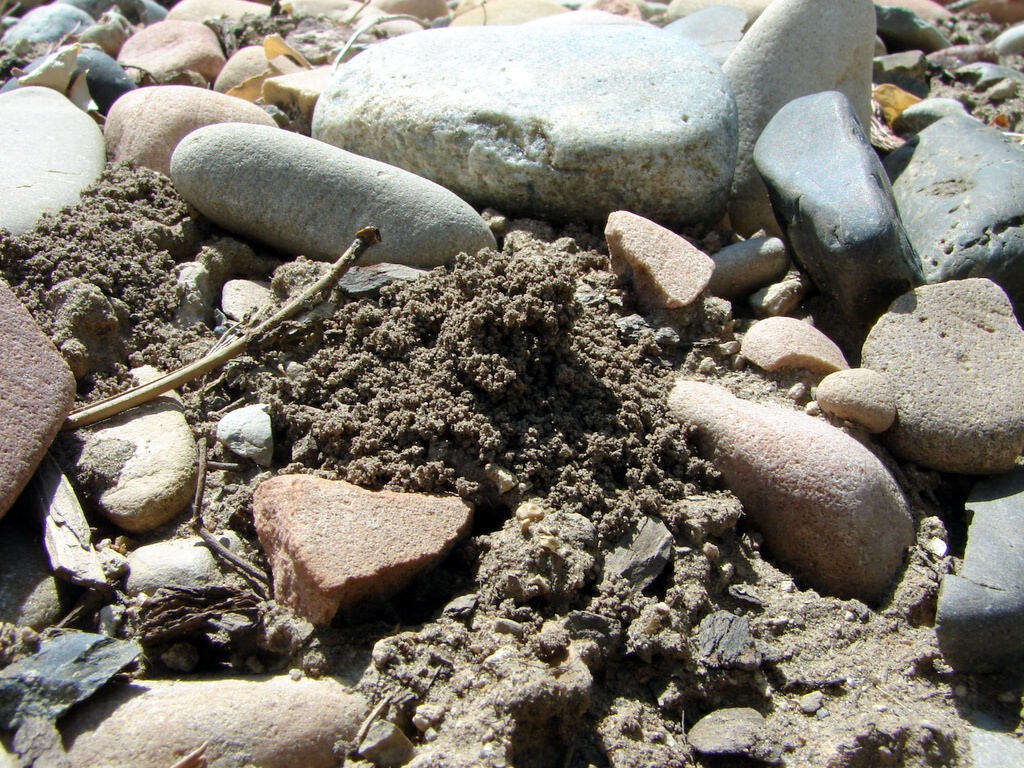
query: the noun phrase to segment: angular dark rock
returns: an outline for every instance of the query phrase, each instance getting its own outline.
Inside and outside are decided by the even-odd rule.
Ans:
[[[647,517],[628,538],[607,556],[604,566],[604,574],[606,579],[618,578],[627,581],[634,590],[642,590],[652,583],[660,574],[672,558],[673,537],[662,521]]]
[[[710,667],[719,668],[754,670],[760,666],[762,655],[751,633],[748,620],[742,616],[738,616],[727,611],[716,611],[705,617],[699,625],[697,642],[701,661]]]

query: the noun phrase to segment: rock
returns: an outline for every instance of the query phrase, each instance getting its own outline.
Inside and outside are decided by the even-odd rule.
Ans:
[[[75,394],[75,382],[67,365],[4,280],[0,278],[0,422],[3,426],[3,459],[0,463],[0,517],[4,516],[28,482],[70,411]],[[9,97],[0,97],[0,106]]]
[[[967,728],[967,734],[970,751],[970,755],[974,768],[1018,768],[1024,764],[1024,745],[1011,733],[988,729],[972,725]]]
[[[127,556],[130,570],[125,583],[125,592],[131,596],[143,593],[152,594],[162,587],[173,588],[195,589],[224,584],[227,580],[216,559],[199,536],[173,539],[139,547]],[[242,547],[238,537],[231,532],[216,536],[221,544],[231,551],[237,551]]]
[[[988,474],[1009,471],[1024,445],[1024,378],[1006,372],[1024,370],[1024,333],[1015,318],[1007,295],[988,279],[971,279],[921,287],[897,299],[871,330],[863,348],[861,366],[887,374],[896,388],[897,423],[886,435],[886,443],[898,456],[932,469],[969,474]]]
[[[785,315],[795,310],[802,300],[810,287],[809,281],[799,272],[791,271],[784,279],[756,292],[750,296],[749,303],[756,317],[772,317]]]
[[[136,84],[116,61],[105,53],[90,47],[83,47],[78,55],[78,71],[86,71],[86,80],[89,91],[102,114],[106,115],[115,101],[123,95],[136,88]]]
[[[812,691],[800,697],[798,701],[798,705],[801,712],[806,715],[813,715],[820,710],[824,702],[824,694],[820,691]]]
[[[699,660],[711,669],[734,669],[755,670],[761,665],[762,656],[750,631],[749,622],[746,617],[737,616],[727,611],[716,611],[703,618],[697,629],[697,643],[699,651]]]
[[[216,433],[218,441],[234,454],[251,460],[264,467],[268,467],[272,464],[274,444],[271,420],[265,405],[257,404],[247,406],[230,411],[218,421]]]
[[[670,531],[660,520],[646,516],[640,523],[605,559],[603,571],[605,580],[623,579],[633,590],[641,591],[651,584],[672,560],[674,540]]]
[[[876,57],[873,61],[873,69],[872,80],[874,84],[892,84],[897,86],[901,89],[922,99],[927,96],[929,89],[927,81],[927,71],[928,63],[922,52],[915,50],[889,54]]]
[[[305,475],[281,475],[259,483],[254,498],[254,518],[258,536],[272,566],[276,599],[314,623],[327,623],[340,607],[348,607],[365,598],[389,596],[420,573],[436,564],[469,529],[472,510],[457,498],[383,491],[371,492],[342,481],[332,481]]]
[[[969,13],[974,14],[988,14],[993,21],[1003,23],[1012,23],[1024,20],[1024,3],[1020,0],[979,0],[970,6]]]
[[[762,369],[771,372],[788,369],[800,369],[823,375],[849,368],[848,364],[839,347],[820,331],[807,323],[790,317],[771,317],[754,323],[743,337],[740,354]]]
[[[1009,473],[975,484],[965,506],[973,515],[967,535],[967,545],[960,573],[943,576],[939,594],[936,630],[939,646],[947,662],[958,672],[981,672],[998,671],[1017,664],[1024,655],[1024,525],[1024,467],[1018,465]]]
[[[60,621],[66,612],[61,600],[57,581],[52,574],[40,535],[30,533],[19,524],[9,519],[0,523],[0,622],[4,622],[31,627],[36,630],[41,630]]]
[[[1004,79],[1008,79],[1017,83],[1024,82],[1024,73],[1014,68],[983,61],[979,61],[960,66],[954,71],[954,75],[959,79],[973,86],[975,90],[985,90]]]
[[[632,18],[638,20],[642,20],[644,16],[639,4],[633,0],[585,0],[580,6],[579,10],[586,11],[599,11],[628,18]]]
[[[505,25],[518,25],[535,19],[557,14],[566,13],[568,9],[552,0],[490,0],[483,6],[475,0],[462,0],[456,8],[451,26]]]
[[[333,68],[329,66],[315,68],[269,78],[262,85],[262,98],[265,103],[272,104],[280,108],[290,115],[300,115],[307,124],[311,123],[314,110],[321,93],[327,86],[330,80]]]
[[[891,380],[885,375],[869,369],[860,368],[838,371],[827,376],[817,385],[816,399],[823,411],[836,418],[847,420],[862,427],[871,433],[882,433],[892,425],[896,417],[896,390]]]
[[[492,233],[473,209],[449,191],[403,170],[289,132],[263,126],[221,125],[198,129],[181,142],[172,157],[171,176],[182,195],[208,217],[230,231],[249,236],[286,251],[332,261],[351,243],[357,230],[372,224],[380,230],[384,241],[370,252],[371,260],[430,267],[447,262],[457,254],[496,247]]]
[[[354,267],[347,272],[339,282],[339,286],[351,297],[364,297],[376,299],[379,295],[381,288],[396,282],[407,282],[415,280],[425,275],[427,271],[402,265],[385,263],[361,267]]]
[[[671,0],[664,17],[671,22],[693,15],[709,8],[727,5],[740,8],[748,18],[750,23],[754,22],[773,0]]]
[[[883,595],[903,558],[903,550],[913,542],[913,525],[900,489],[880,461],[854,438],[820,420],[782,407],[760,405],[736,398],[720,386],[679,379],[669,396],[669,407],[683,422],[694,425],[701,453],[709,457],[762,533],[771,552],[791,565],[818,588],[835,595],[873,600]]]
[[[778,278],[785,272],[791,258],[784,242],[778,238],[762,236],[752,238],[727,246],[711,256],[714,266],[713,272],[707,288],[709,294],[732,300],[747,295]]]
[[[443,0],[372,0],[372,6],[388,14],[407,14],[430,20],[448,15],[449,11],[447,3]]]
[[[908,8],[885,5],[875,5],[877,33],[884,41],[889,51],[904,50],[919,50],[928,53],[948,47],[951,43],[938,29]]]
[[[248,0],[180,0],[171,7],[167,19],[194,22],[199,23],[208,18],[223,18],[234,21],[240,21],[247,16],[266,17],[270,15],[270,6],[261,3]]]
[[[49,88],[31,86],[0,94],[0,146],[18,149],[0,154],[0,228],[8,229],[12,234],[21,234],[30,229],[44,212],[55,212],[78,201],[81,191],[98,177],[105,161],[102,133],[94,121],[62,95]]]
[[[539,25],[527,31],[512,27],[427,30],[372,46],[340,68],[316,105],[312,129],[314,138],[398,166],[435,181],[473,203],[507,213],[603,223],[612,210],[629,210],[673,228],[718,220],[725,205],[735,157],[735,110],[729,87],[717,64],[697,44],[646,26],[620,25],[565,27]]]
[[[0,44],[13,50],[19,50],[27,46],[39,44],[56,43],[76,32],[81,31],[94,23],[93,18],[81,10],[60,2],[54,2],[33,9],[24,14],[15,24],[6,30],[0,40]]]
[[[64,467],[79,489],[84,489],[105,516],[124,530],[138,534],[159,527],[179,514],[192,500],[196,480],[198,451],[195,440],[178,403],[170,396],[164,396],[104,421],[94,428],[62,433],[60,444]]]
[[[223,123],[244,123],[260,125],[276,130],[276,125],[271,117],[259,107],[243,100],[197,87],[172,85],[141,88],[119,99],[110,112],[104,130],[108,154],[114,161],[127,161],[169,175],[172,153],[180,141],[188,134],[200,127]]]
[[[967,44],[963,45],[955,45],[939,51],[928,54],[926,58],[929,64],[951,71],[967,64],[982,61],[995,63],[999,61],[999,55],[990,45],[980,44]]]
[[[217,37],[209,28],[196,22],[169,18],[138,30],[122,46],[117,61],[122,66],[136,68],[148,73],[159,81],[170,79],[183,72],[195,71],[209,82],[213,82],[226,62]]]
[[[776,216],[785,229],[793,255],[822,293],[831,298],[836,310],[855,331],[862,335],[895,297],[924,281],[920,264],[900,221],[883,168],[845,95],[832,91],[799,98],[786,105],[769,121],[754,150],[754,162],[767,187]]]
[[[749,21],[747,14],[744,10],[733,5],[716,5],[696,11],[673,22],[664,27],[665,31],[682,35],[702,46],[720,64],[725,61],[738,44]]]
[[[526,26],[547,25],[565,26],[608,25],[648,25],[645,21],[628,16],[614,14],[598,10],[578,10],[570,13],[552,15],[543,17],[526,22]]]
[[[221,93],[225,93],[239,86],[248,79],[262,75],[270,68],[263,45],[252,45],[239,48],[226,62],[218,74],[213,86],[214,90]]]
[[[96,45],[109,56],[116,59],[122,45],[133,32],[131,25],[127,19],[119,13],[114,11],[108,11],[92,25],[81,32],[77,36],[79,43]]]
[[[870,100],[872,62],[874,47],[874,6],[870,0],[846,0],[824,3],[814,0],[776,0],[754,23],[725,63],[724,70],[735,94],[739,112],[739,150],[729,209],[732,226],[744,235],[750,235],[762,228],[773,234],[777,229],[765,188],[753,163],[754,146],[769,120],[785,105],[797,98],[822,91],[836,90],[846,94],[862,126],[870,126]]]
[[[359,745],[359,754],[376,765],[386,768],[405,765],[413,756],[416,751],[412,744],[402,731],[392,723],[386,720],[379,719],[373,722]]]
[[[234,279],[225,282],[222,289],[221,308],[225,316],[230,319],[238,322],[251,312],[261,310],[273,305],[276,300],[267,282],[241,279]]]
[[[1018,55],[1024,53],[1024,24],[1020,24],[1009,28],[1000,33],[990,44],[1001,56]]]
[[[337,765],[334,743],[353,740],[367,709],[364,698],[330,678],[292,680],[288,675],[284,676],[165,681],[140,681],[108,691],[62,720],[62,728],[72,768],[113,768],[130,764],[134,768],[167,768],[205,742],[205,760],[210,767],[256,765],[262,768],[332,768]]]
[[[686,736],[691,747],[701,755],[718,756],[750,756],[761,741],[765,738],[764,730],[765,720],[756,710],[749,708],[728,708],[713,711],[698,721]]]
[[[615,211],[608,217],[605,233],[613,269],[619,274],[629,276],[636,290],[638,301],[648,309],[677,309],[689,306],[699,297],[709,283],[714,266],[711,258],[680,236],[642,217],[626,211]]]
[[[950,98],[927,98],[904,109],[895,120],[894,127],[897,132],[902,133],[910,132],[917,133],[943,118],[951,115],[968,116],[967,110],[960,101]]]

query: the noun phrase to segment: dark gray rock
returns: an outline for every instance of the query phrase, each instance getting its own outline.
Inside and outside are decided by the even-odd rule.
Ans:
[[[339,280],[339,285],[350,296],[358,298],[378,298],[381,288],[396,282],[408,282],[416,280],[426,274],[428,270],[421,269],[399,264],[382,263],[361,267],[353,267]]]
[[[1018,82],[1024,82],[1024,73],[1016,69],[987,62],[974,62],[956,69],[954,74],[961,80],[971,85],[977,89],[985,89],[1004,79],[1008,79]]]
[[[929,53],[949,47],[950,41],[936,28],[909,9],[902,7],[875,5],[876,14],[877,34],[885,43],[888,51],[903,51],[916,49]]]
[[[719,63],[723,63],[742,38],[743,32],[749,20],[746,12],[735,6],[725,4],[704,8],[689,14],[665,26],[663,30],[681,35],[699,44]]]
[[[754,161],[768,188],[774,213],[787,235],[793,255],[822,293],[835,302],[835,310],[857,332],[863,332],[884,312],[892,300],[923,281],[921,266],[899,219],[886,174],[848,100],[840,92],[830,91],[799,98],[784,106],[768,124],[755,146]]]
[[[701,661],[708,667],[717,668],[754,670],[760,666],[762,655],[751,633],[748,620],[742,616],[738,616],[727,611],[716,611],[705,617],[699,624],[697,642]]]
[[[3,34],[1,45],[15,50],[21,46],[42,43],[54,43],[73,33],[84,29],[93,23],[93,18],[82,10],[60,2],[55,2],[31,10]]]
[[[127,92],[138,87],[135,83],[115,60],[102,51],[89,47],[83,47],[78,54],[75,78],[83,71],[87,72],[86,81],[90,93],[102,114],[106,114],[115,100]],[[42,57],[33,61],[24,68],[26,74],[30,74],[43,64],[47,57]],[[12,78],[0,90],[0,94],[18,88],[16,79]]]
[[[921,51],[916,50],[895,53],[877,57],[873,61],[872,82],[876,84],[890,83],[923,99],[927,96],[929,89],[927,82],[927,60]]]
[[[666,526],[659,520],[647,517],[640,524],[618,547],[609,554],[604,563],[604,575],[607,580],[619,578],[627,581],[633,589],[642,590],[655,580],[672,558],[673,538]]]
[[[412,744],[403,732],[396,726],[387,720],[379,719],[371,725],[359,746],[359,754],[382,768],[393,768],[404,765],[413,757],[415,750]]]
[[[936,627],[939,645],[946,660],[958,672],[994,671],[1024,659],[1024,467],[1019,466],[1010,472],[978,483],[973,489],[965,507],[973,513],[963,565],[959,574],[945,576],[940,587]]]
[[[919,256],[928,283],[973,277],[986,277],[1004,287],[1019,317],[1024,303],[1024,149],[998,131],[965,115],[946,117],[932,124],[886,159],[885,166],[893,183],[893,194],[906,231]]]

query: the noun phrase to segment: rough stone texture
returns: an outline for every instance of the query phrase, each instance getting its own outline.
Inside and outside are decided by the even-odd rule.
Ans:
[[[823,411],[831,416],[855,423],[872,433],[882,433],[892,425],[896,417],[896,389],[887,375],[868,369],[858,368],[833,373],[825,377],[816,387],[816,399]]]
[[[452,22],[452,26],[505,25],[517,25],[550,15],[567,13],[567,9],[553,0],[489,0],[485,5],[476,0],[463,0],[455,9],[456,15]]]
[[[743,337],[740,354],[760,368],[772,372],[787,369],[801,369],[820,374],[828,374],[849,367],[839,347],[820,331],[806,322],[788,317],[771,317],[754,323]]]
[[[168,11],[167,19],[195,22],[201,22],[207,18],[224,18],[238,21],[247,16],[265,17],[270,15],[270,5],[246,0],[181,0]]]
[[[253,503],[255,527],[273,570],[275,598],[314,623],[327,623],[340,607],[348,607],[365,598],[389,595],[399,589],[417,574],[436,564],[469,529],[472,510],[457,497],[443,497],[385,491],[372,492],[342,481],[332,481],[305,475],[281,475],[262,482],[257,488]]]
[[[711,258],[680,236],[640,216],[624,211],[616,211],[608,217],[605,233],[613,269],[619,274],[630,276],[640,303],[650,309],[675,309],[690,306],[708,286],[714,267]]]
[[[763,738],[765,720],[756,710],[749,708],[727,708],[713,711],[697,722],[687,735],[687,740],[694,750],[703,755],[718,756],[734,756],[749,755]]]
[[[963,564],[958,574],[943,577],[939,595],[936,631],[940,648],[947,662],[960,672],[980,672],[1004,670],[1017,664],[1024,655],[1024,467],[1018,466],[1009,473],[975,484],[965,508],[973,513]]]
[[[894,127],[899,133],[910,132],[918,133],[944,117],[953,116],[968,116],[967,110],[960,101],[950,98],[928,98],[906,108],[898,115],[894,123]]]
[[[209,28],[197,22],[169,18],[143,28],[126,40],[118,55],[117,61],[124,67],[133,67],[146,71],[159,80],[172,77],[184,71],[195,71],[209,82],[214,81],[226,62],[217,37]]]
[[[699,44],[719,63],[723,63],[737,46],[749,21],[747,13],[742,9],[733,5],[714,5],[694,12],[667,25],[664,30],[679,34]]]
[[[0,41],[3,46],[12,49],[16,49],[27,44],[54,43],[77,31],[81,31],[93,24],[93,18],[81,10],[60,2],[55,2],[32,9],[20,18],[14,25],[7,29]]]
[[[877,34],[881,37],[889,51],[906,50],[918,50],[928,53],[948,47],[951,43],[938,29],[909,8],[880,5],[876,5],[876,16]]]
[[[276,130],[276,124],[267,113],[255,105],[241,99],[196,87],[171,85],[141,88],[119,99],[110,112],[104,131],[107,149],[112,160],[124,160],[169,175],[171,156],[178,143],[188,134],[200,127],[224,123],[244,123],[260,125]]]
[[[404,765],[415,755],[415,748],[402,731],[390,721],[379,719],[372,724],[367,731],[359,746],[359,754],[382,768],[391,768]]]
[[[763,129],[778,110],[794,99],[824,90],[838,90],[848,97],[862,125],[870,125],[870,101],[872,62],[875,38],[874,7],[871,0],[837,0],[830,2],[815,0],[775,0],[754,23],[725,63],[724,70],[733,89],[739,110],[739,150],[729,209],[732,224],[741,234],[750,235],[762,228],[775,233],[777,227],[765,189],[753,161],[754,147]]]
[[[180,143],[172,158],[171,175],[181,194],[207,216],[228,230],[255,238],[283,250],[333,262],[364,226],[377,226],[383,241],[371,250],[364,261],[383,261],[418,266],[434,266],[447,262],[458,253],[496,247],[492,233],[476,212],[448,190],[400,169],[276,128],[235,124],[212,126],[193,132]]]
[[[786,231],[793,254],[822,293],[833,299],[836,311],[862,335],[895,297],[924,281],[921,266],[898,216],[885,171],[845,95],[832,91],[795,99],[780,110],[766,126],[754,149],[754,162],[768,189],[774,213]]]
[[[0,621],[27,626],[40,630],[61,620],[65,613],[58,590],[58,583],[52,574],[39,534],[30,532],[18,523],[9,519],[0,524]]]
[[[1024,744],[1011,733],[977,727],[972,725],[968,729],[968,739],[970,746],[970,754],[974,768],[1018,768],[1024,764]]]
[[[725,611],[714,611],[703,618],[697,629],[697,643],[700,661],[710,668],[739,669],[754,670],[760,666],[762,656],[751,633],[748,619]]]
[[[0,279],[0,422],[3,426],[3,438],[0,444],[0,518],[4,515],[28,482],[70,410],[75,394],[75,381],[67,365],[4,280]]]
[[[913,538],[913,528],[905,500],[892,477],[878,459],[856,440],[821,420],[777,406],[765,406],[738,399],[720,386],[680,379],[669,394],[669,407],[683,422],[694,425],[701,454],[708,456],[764,535],[771,552],[794,567],[814,585],[834,595],[874,600],[884,594]]]
[[[920,257],[925,276],[930,283],[970,277],[986,277],[1003,286],[1020,312],[1024,302],[1024,150],[1007,136],[965,115],[945,117],[928,126],[906,145],[888,157],[885,164],[893,183],[893,194],[906,231]]]
[[[128,555],[129,573],[125,581],[125,592],[130,595],[142,593],[152,594],[158,589],[164,587],[179,587],[189,589],[196,589],[225,583],[226,579],[210,549],[199,536],[193,536],[154,543],[137,548]],[[216,537],[229,550],[238,551],[242,545],[235,533],[229,532]]]
[[[711,256],[715,267],[708,285],[708,292],[712,295],[732,299],[747,295],[779,278],[785,272],[791,258],[784,242],[778,238],[764,236],[753,238],[727,246]]]
[[[94,121],[65,97],[53,89],[35,86],[22,88],[0,95],[0,146],[11,149],[0,154],[0,227],[20,235],[32,227],[43,212],[53,212],[78,201],[81,190],[97,178],[105,162],[102,134]]]
[[[271,420],[265,406],[258,404],[254,404],[233,410],[224,415],[218,422],[216,432],[217,440],[235,454],[253,461],[262,466],[267,467],[272,463],[274,443]]]
[[[927,96],[929,89],[927,73],[928,62],[923,53],[917,50],[912,50],[878,56],[873,61],[873,69],[872,80],[875,85],[884,84],[892,84],[909,93],[922,99]]]
[[[748,301],[756,317],[770,317],[786,315],[795,310],[799,305],[810,288],[810,281],[799,272],[792,270],[781,280],[757,291],[750,296]]]
[[[376,44],[340,68],[316,106],[312,136],[359,154],[393,164],[433,180],[479,206],[552,218],[602,222],[614,210],[629,210],[670,227],[716,222],[723,210],[735,161],[736,140],[735,103],[719,66],[693,42],[647,26],[619,25],[565,27],[539,25],[528,32],[510,27],[429,30]]]
[[[205,763],[210,768],[237,768],[248,764],[266,768],[334,768],[338,763],[332,747],[338,740],[353,740],[368,706],[363,698],[332,679],[294,681],[285,675],[273,677],[221,678],[197,680],[136,682],[126,686],[113,687],[67,717],[61,724],[72,768],[167,768],[206,742]]]
[[[259,281],[240,279],[235,279],[224,282],[221,298],[221,308],[226,317],[235,321],[240,321],[250,312],[263,309],[275,303],[275,298],[268,283]]]
[[[897,299],[872,329],[864,343],[861,366],[888,374],[896,387],[897,423],[886,435],[889,447],[903,458],[936,470],[974,474],[985,474],[1008,471],[1024,446],[1024,376],[1024,335],[1004,291],[988,279],[971,279],[921,287]]]
[[[671,533],[662,521],[646,516],[632,533],[605,558],[603,572],[605,579],[624,579],[632,589],[642,590],[648,586],[657,578],[672,559],[674,540]]]

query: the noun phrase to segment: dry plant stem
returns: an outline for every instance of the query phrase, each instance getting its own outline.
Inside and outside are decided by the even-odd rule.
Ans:
[[[233,358],[243,353],[251,343],[258,341],[279,325],[310,307],[321,293],[336,283],[358,260],[367,248],[380,241],[379,231],[372,227],[359,230],[354,241],[332,266],[330,270],[301,294],[254,328],[245,331],[237,340],[218,348],[192,363],[141,386],[73,412],[64,423],[62,430],[77,429],[113,416],[149,401],[164,393],[220,368]]]
[[[207,742],[203,742],[199,747],[173,764],[168,768],[206,768],[207,764],[205,757],[205,753],[207,746]]]

